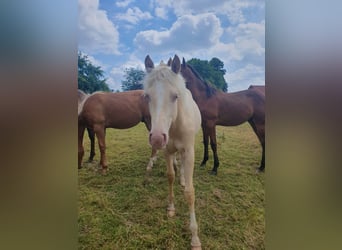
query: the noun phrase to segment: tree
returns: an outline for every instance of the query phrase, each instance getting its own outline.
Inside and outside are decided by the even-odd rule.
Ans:
[[[191,65],[201,76],[204,80],[212,85],[216,88],[221,90],[225,92],[227,92],[228,86],[224,78],[224,73],[225,75],[226,71],[224,68],[224,63],[220,60],[217,58],[212,58],[209,62],[206,60],[202,60],[195,58],[193,58],[186,62]]]
[[[224,75],[226,72],[226,70],[224,68],[224,63],[217,58],[215,57],[213,58],[209,61],[210,66],[216,71],[220,72]]]
[[[98,67],[94,66],[89,60],[87,56],[88,55],[84,55],[80,52],[78,52],[78,89],[80,89],[87,93],[91,93],[97,91],[110,91],[103,74],[104,74],[103,70],[98,66]]]
[[[122,81],[122,87],[123,91],[134,90],[139,89],[143,89],[143,85],[142,82],[145,75],[145,73],[144,71],[137,68],[126,68],[124,78],[125,76],[125,80]]]

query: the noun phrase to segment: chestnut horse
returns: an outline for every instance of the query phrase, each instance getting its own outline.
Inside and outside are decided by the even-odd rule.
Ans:
[[[262,148],[262,153],[261,162],[258,171],[264,171],[265,167],[265,86],[250,86],[248,90],[231,93],[225,93],[217,90],[207,84],[191,66],[186,64],[184,57],[181,67],[181,72],[186,82],[186,87],[191,91],[192,95],[200,110],[202,119],[202,125],[204,149],[204,156],[201,164],[202,168],[206,163],[208,159],[208,148],[209,138],[214,157],[214,165],[211,174],[217,175],[217,170],[219,165],[219,161],[217,153],[216,132],[216,125],[227,126],[236,126],[248,121],[260,141]]]
[[[78,116],[78,167],[81,168],[82,164],[82,159],[84,154],[83,139],[85,128],[88,128],[96,134],[100,150],[100,164],[102,168],[102,172],[105,173],[108,167],[107,163],[105,150],[106,146],[105,141],[105,129],[108,128],[125,129],[130,128],[136,125],[140,122],[144,122],[148,130],[150,130],[150,118],[147,103],[143,97],[143,90],[133,90],[135,91],[130,91],[118,93],[97,92],[87,97],[83,103],[82,108]],[[157,150],[153,150],[151,158],[148,167],[153,163],[154,156]]]
[[[151,128],[149,136],[149,141],[152,147],[158,149],[164,149],[167,166],[167,171],[169,187],[168,206],[168,216],[172,217],[175,213],[173,184],[175,179],[175,172],[173,166],[173,162],[174,156],[177,151],[180,153],[182,167],[180,168],[184,170],[185,188],[184,192],[190,211],[190,228],[192,235],[191,244],[193,249],[201,249],[201,244],[198,235],[198,228],[196,220],[194,204],[195,200],[195,194],[193,184],[194,156],[194,146],[196,133],[200,130],[201,118],[199,110],[191,95],[190,91],[186,89],[183,77],[179,74],[181,65],[178,56],[175,56],[171,64],[171,68],[162,63],[155,68],[150,56],[146,56],[145,61],[145,66],[147,73],[144,83],[145,99],[147,100],[151,116]]]

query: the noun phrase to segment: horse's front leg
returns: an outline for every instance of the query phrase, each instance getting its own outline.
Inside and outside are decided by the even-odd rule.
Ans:
[[[169,188],[168,202],[169,202],[167,210],[167,213],[169,217],[173,217],[175,215],[174,196],[174,191],[173,189],[175,177],[175,173],[173,164],[174,158],[174,154],[171,154],[167,152],[165,154],[167,166],[167,172]]]
[[[200,250],[201,248],[201,244],[200,240],[198,236],[198,227],[195,214],[195,192],[193,184],[193,180],[194,158],[194,148],[192,147],[187,149],[181,153],[181,160],[183,165],[184,163],[184,171],[185,185],[184,194],[189,207],[190,215],[190,229],[192,234],[192,238],[191,242],[192,250]]]
[[[152,171],[153,165],[156,160],[157,156],[156,157],[157,153],[157,150],[153,148],[152,149],[150,159],[149,161],[146,169],[147,173],[150,173]]]
[[[181,186],[185,187],[185,183],[184,170],[184,163],[181,159],[180,161],[180,167],[179,172],[180,182]],[[177,165],[177,160],[175,155],[174,161],[174,165]],[[176,168],[178,166],[175,166],[175,170]]]

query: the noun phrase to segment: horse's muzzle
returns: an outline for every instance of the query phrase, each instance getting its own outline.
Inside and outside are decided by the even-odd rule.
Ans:
[[[149,142],[152,147],[156,149],[160,149],[164,148],[167,143],[167,135],[164,133],[150,133],[149,138]]]

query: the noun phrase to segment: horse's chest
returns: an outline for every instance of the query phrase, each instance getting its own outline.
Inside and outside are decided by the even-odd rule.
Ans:
[[[177,130],[173,129],[170,129],[169,133],[170,143],[174,145],[173,146],[177,148],[178,149],[180,148],[185,138],[184,137],[186,136],[183,132],[176,129]]]

